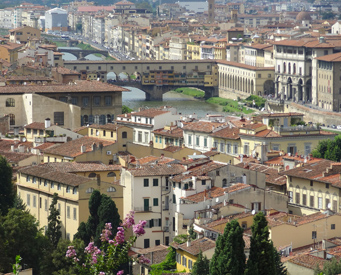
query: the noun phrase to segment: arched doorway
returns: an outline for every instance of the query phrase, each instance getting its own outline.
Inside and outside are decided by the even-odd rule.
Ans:
[[[287,80],[287,98],[285,99],[290,100],[292,99],[292,79],[289,77]]]
[[[302,92],[302,87],[303,83],[302,79],[299,79],[298,84],[298,100],[301,101],[302,101],[303,97]]]
[[[309,79],[308,81],[307,79],[306,86],[306,101],[308,102],[312,102],[312,98],[311,79]]]
[[[274,95],[274,84],[273,80],[268,80],[264,82],[264,95]]]

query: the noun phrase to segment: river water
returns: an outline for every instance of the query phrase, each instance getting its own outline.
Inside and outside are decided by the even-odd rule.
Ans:
[[[211,104],[201,100],[197,100],[192,97],[181,94],[174,92],[168,92],[163,95],[163,101],[146,101],[144,92],[136,88],[132,87],[125,87],[131,90],[131,92],[123,92],[122,99],[122,104],[127,106],[135,111],[137,111],[139,107],[153,107],[166,106],[164,105],[171,106],[177,108],[178,113],[187,114],[191,114],[196,113],[200,117],[204,117],[208,114],[215,114],[222,113],[222,107],[217,105]]]
[[[222,107],[217,105],[207,103],[201,100],[197,100],[192,97],[181,94],[174,92],[169,92],[163,95],[163,101],[145,101],[145,93],[139,89],[132,87],[125,87],[131,90],[130,92],[123,92],[122,99],[122,104],[127,106],[135,111],[137,111],[139,107],[150,107],[148,108],[163,106],[171,106],[177,108],[178,113],[187,114],[191,114],[196,113],[200,117],[204,117],[208,114],[215,114],[222,113]],[[67,53],[64,53],[63,58],[65,60],[77,60],[77,58],[71,54]],[[85,57],[85,59],[90,60],[101,60],[103,59],[92,54]],[[78,47],[61,47],[58,49],[74,49]],[[125,78],[124,74],[119,76],[122,78]]]

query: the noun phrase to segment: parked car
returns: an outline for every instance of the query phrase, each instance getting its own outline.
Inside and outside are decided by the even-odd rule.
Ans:
[[[339,130],[341,130],[341,125],[338,125],[337,128]]]
[[[336,125],[331,125],[331,128],[336,129]]]

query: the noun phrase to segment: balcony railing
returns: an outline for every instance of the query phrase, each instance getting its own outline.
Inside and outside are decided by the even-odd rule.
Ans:
[[[152,207],[150,206],[148,207],[134,207],[134,211],[137,212],[150,212],[152,211]]]
[[[308,131],[316,131],[320,130],[320,126],[312,126],[314,125],[309,126],[297,125],[299,126],[295,126],[281,127],[275,126],[274,129],[277,132],[291,132]]]

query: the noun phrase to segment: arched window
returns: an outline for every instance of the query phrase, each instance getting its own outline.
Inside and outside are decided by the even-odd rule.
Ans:
[[[89,118],[88,115],[84,115],[83,118],[85,124],[87,124],[89,122]]]
[[[73,190],[73,194],[77,194],[77,187],[74,187]]]
[[[127,132],[122,132],[122,138],[127,138]]]
[[[286,63],[284,61],[283,66],[283,73],[286,73]]]
[[[96,177],[96,173],[90,173],[88,177],[91,178],[92,178]]]
[[[15,107],[15,100],[13,98],[10,98],[6,99],[6,107]]]
[[[87,193],[92,193],[94,190],[95,189],[91,187],[87,189],[86,192]]]
[[[289,61],[288,66],[288,74],[291,74],[291,63]]]
[[[9,114],[10,124],[11,125],[15,125],[15,115],[13,114]]]
[[[116,177],[116,174],[113,172],[109,172],[107,175],[107,177]]]
[[[293,74],[296,74],[296,64],[294,62],[293,67]]]
[[[116,192],[116,189],[113,187],[109,187],[107,190],[107,192]]]
[[[106,118],[107,116],[107,123],[111,123],[112,122],[111,115],[109,114],[107,114]]]
[[[67,186],[66,191],[66,193],[70,193],[70,186]]]

